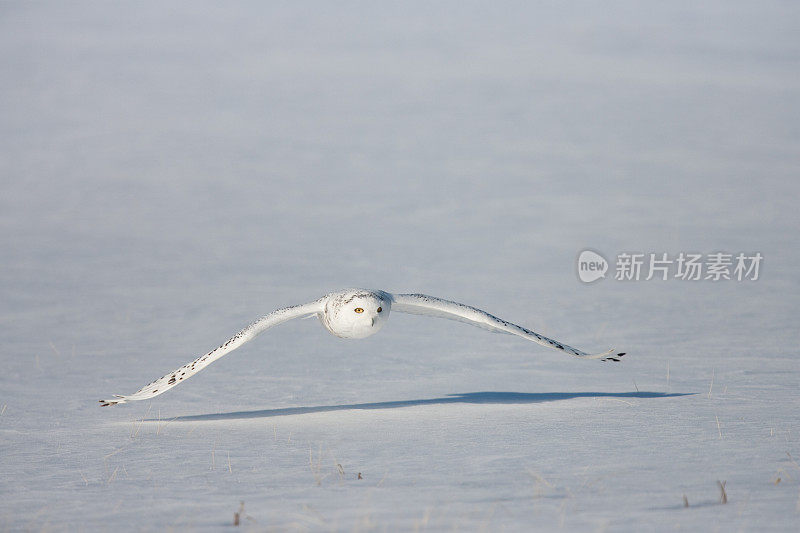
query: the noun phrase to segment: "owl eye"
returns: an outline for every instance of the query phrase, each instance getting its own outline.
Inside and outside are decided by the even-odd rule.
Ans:
[[[364,312],[364,309],[359,307],[357,308],[355,308],[354,311],[359,314]]]
[[[378,314],[379,313],[382,311],[382,307],[378,307],[377,310]]]

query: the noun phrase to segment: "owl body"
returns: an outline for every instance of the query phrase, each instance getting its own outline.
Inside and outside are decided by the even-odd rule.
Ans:
[[[332,293],[326,296],[322,313],[318,314],[320,321],[329,332],[338,337],[352,339],[359,339],[368,337],[378,332],[387,321],[391,308],[391,296],[384,292],[364,289],[351,289]]]

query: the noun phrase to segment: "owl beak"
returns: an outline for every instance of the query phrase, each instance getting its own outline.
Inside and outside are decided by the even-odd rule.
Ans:
[[[373,326],[374,327],[376,319],[377,318],[373,317],[371,319],[371,326]]]

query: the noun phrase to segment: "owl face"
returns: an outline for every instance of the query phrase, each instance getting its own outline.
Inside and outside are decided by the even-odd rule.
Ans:
[[[330,332],[337,336],[345,338],[365,338],[378,332],[387,320],[391,307],[391,300],[378,292],[361,290],[345,291],[329,299],[322,322]]]

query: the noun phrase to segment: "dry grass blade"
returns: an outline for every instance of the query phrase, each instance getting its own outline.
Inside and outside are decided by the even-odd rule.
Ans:
[[[716,369],[712,368],[712,373],[711,380],[707,397],[710,399],[712,394],[713,387],[715,374],[715,370]]]
[[[240,519],[244,514],[244,502],[240,500],[240,506],[238,510],[234,514],[234,518],[233,525],[235,526],[239,526],[240,524]]]

